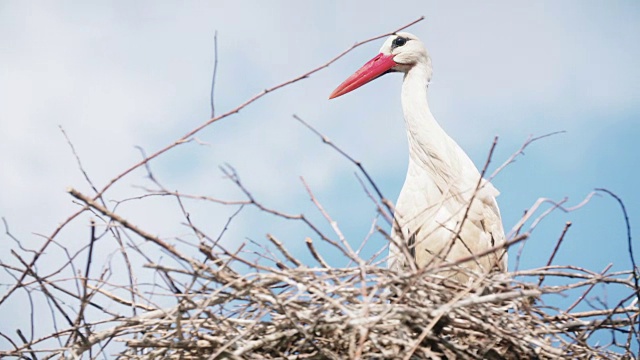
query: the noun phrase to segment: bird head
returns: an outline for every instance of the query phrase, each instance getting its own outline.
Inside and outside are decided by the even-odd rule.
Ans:
[[[430,74],[431,70],[431,62],[425,47],[418,37],[412,34],[404,32],[399,32],[389,37],[382,46],[379,54],[364,65],[333,91],[329,98],[332,99],[348,93],[381,76],[391,72],[397,72],[408,73],[411,69],[420,64],[426,66]]]

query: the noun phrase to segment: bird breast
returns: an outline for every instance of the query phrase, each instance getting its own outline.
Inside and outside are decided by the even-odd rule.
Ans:
[[[394,236],[395,241],[410,245],[410,252],[417,267],[434,266],[472,256],[504,242],[504,234],[499,212],[495,200],[498,192],[489,182],[483,181],[479,189],[475,191],[480,175],[474,166],[475,174],[465,174],[450,166],[459,164],[459,159],[448,158],[447,166],[439,166],[437,157],[427,155],[431,162],[424,162],[418,154],[410,157],[406,179],[398,200],[395,217]],[[506,270],[506,253],[499,252],[465,263],[463,268],[485,274],[493,269]],[[392,246],[390,266],[399,270],[407,266],[406,259],[395,246]],[[467,281],[468,277],[464,272],[458,271],[444,275],[454,277],[461,281]]]

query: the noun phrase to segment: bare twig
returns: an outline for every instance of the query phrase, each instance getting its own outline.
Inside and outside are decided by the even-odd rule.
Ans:
[[[523,143],[519,149],[515,152],[501,165],[495,170],[487,180],[490,181],[509,165],[515,162],[520,155],[524,155],[524,151],[528,146],[537,141],[542,139],[567,132],[563,130],[561,131],[557,131],[549,133],[534,137],[533,135],[530,135],[528,139]]]
[[[210,102],[211,108],[211,118],[215,118],[215,109],[214,94],[216,78],[217,71],[218,65],[218,42],[217,37],[218,33],[216,29],[214,36],[214,62],[212,78],[211,85]]]
[[[626,208],[621,198],[614,193],[607,189],[603,188],[597,188],[594,190],[606,193],[612,197],[617,201],[620,206],[623,213],[624,218],[626,227],[628,252],[630,260],[633,270],[633,277],[635,288],[635,290],[638,302],[637,306],[640,310],[640,288],[639,281],[640,275],[635,260],[633,249],[630,223]],[[637,338],[638,344],[640,347],[640,338]],[[638,332],[640,333],[640,323]]]
[[[567,232],[569,228],[572,224],[571,222],[566,222],[565,226],[548,260],[546,264],[547,267],[550,266],[558,251],[560,246],[562,243]],[[544,276],[540,276],[538,284],[538,286],[541,286],[543,281],[544,281]]]
[[[385,206],[389,214],[392,216],[393,212],[393,207],[390,202],[390,201],[385,198],[379,189],[377,185],[365,169],[361,162],[355,159],[345,152],[334,143],[327,137],[321,133],[301,118],[294,114],[293,118],[297,120],[318,136],[321,138],[322,142],[328,145],[335,150],[341,155],[358,167],[378,196],[380,200]]]
[[[59,128],[65,138],[66,141],[70,148],[75,159],[79,169],[87,182],[95,193],[98,193],[98,190],[89,176],[85,169],[75,148],[75,147],[64,129],[60,124]]]
[[[72,188],[70,188],[66,191],[74,197],[92,208],[97,210],[104,215],[147,240],[152,241],[178,258],[190,264],[195,264],[195,260],[189,258],[180,252],[176,250],[174,246],[155,236],[139,228],[123,218],[107,209],[103,206],[97,203],[92,199],[76,190]]]

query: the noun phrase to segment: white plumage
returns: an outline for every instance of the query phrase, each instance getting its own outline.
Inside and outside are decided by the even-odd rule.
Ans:
[[[414,261],[418,267],[435,266],[473,256],[506,242],[499,210],[495,198],[500,193],[484,179],[476,192],[480,175],[479,171],[467,155],[454,140],[449,137],[437,122],[430,111],[427,99],[427,89],[432,76],[431,60],[422,42],[414,35],[402,32],[389,37],[380,50],[380,54],[366,64],[333,92],[330,99],[345,94],[388,72],[404,72],[401,97],[409,145],[409,162],[407,175],[396,206],[393,242],[390,246],[389,268],[401,270],[409,266],[408,261]],[[444,274],[463,282],[469,281],[469,271],[481,274],[496,270],[507,271],[507,250],[501,250],[465,263],[456,270]],[[409,251],[404,251],[394,243],[407,245]]]

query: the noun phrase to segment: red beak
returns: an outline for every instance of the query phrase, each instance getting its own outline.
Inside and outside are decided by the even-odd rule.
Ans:
[[[375,57],[364,65],[334,90],[328,99],[332,99],[338,97],[354,90],[373,80],[387,72],[393,67],[397,65],[393,59],[393,56],[380,53]]]

